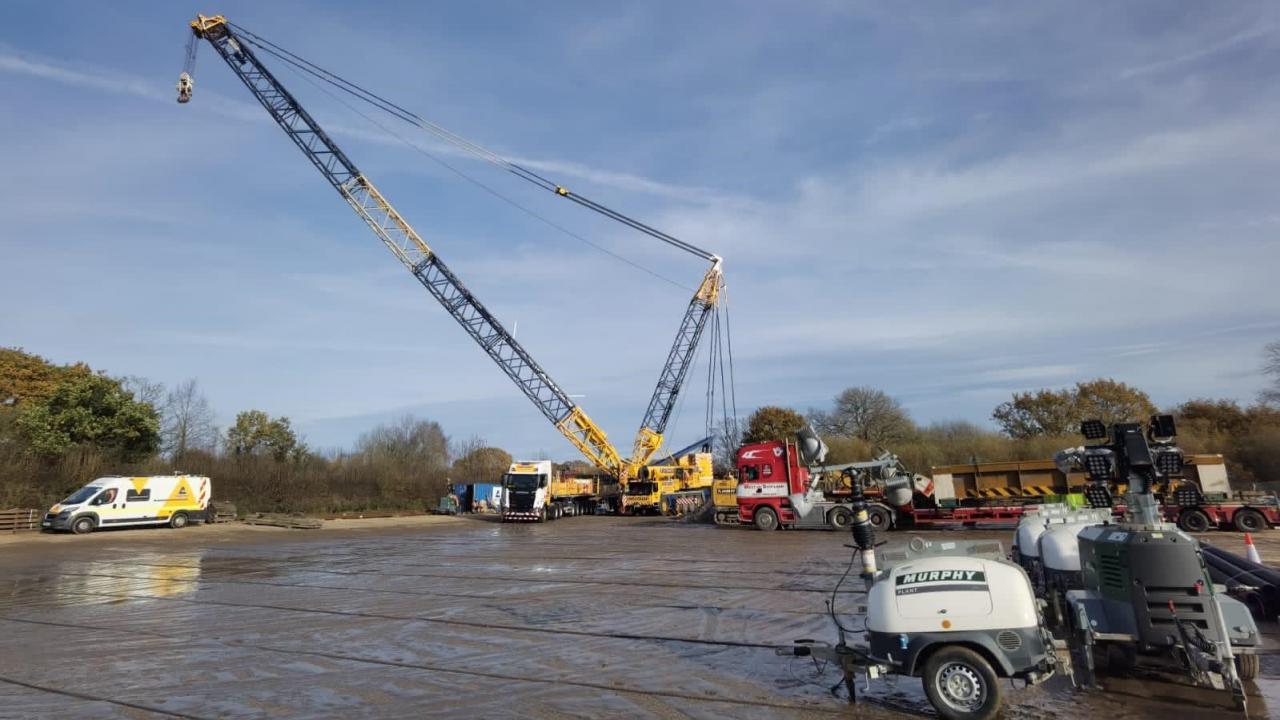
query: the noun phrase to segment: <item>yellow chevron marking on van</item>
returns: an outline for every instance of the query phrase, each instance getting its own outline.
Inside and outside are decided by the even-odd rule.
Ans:
[[[159,513],[160,517],[166,517],[173,512],[179,510],[200,510],[198,500],[190,485],[187,477],[183,476],[178,479],[171,496],[167,498]]]

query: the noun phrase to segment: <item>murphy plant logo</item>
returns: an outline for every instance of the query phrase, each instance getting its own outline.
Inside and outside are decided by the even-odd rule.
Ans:
[[[987,590],[985,574],[983,571],[969,570],[941,570],[915,573],[904,573],[896,578],[896,595],[903,595],[930,592],[949,591]]]
[[[954,582],[976,582],[981,583],[985,582],[985,573],[981,571],[957,570],[944,570],[915,573],[906,573],[897,577],[896,584],[900,586],[918,583],[947,581]]]

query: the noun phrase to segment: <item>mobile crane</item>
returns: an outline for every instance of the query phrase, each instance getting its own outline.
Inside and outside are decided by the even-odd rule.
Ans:
[[[306,61],[221,16],[198,15],[190,24],[191,33],[185,66],[178,83],[178,103],[189,102],[193,89],[192,74],[198,40],[207,41],[307,158],[399,260],[551,422],[594,466],[616,479],[623,490],[662,445],[663,436],[712,311],[718,306],[724,285],[721,258],[584,197],[517,164],[499,158],[501,167],[560,196],[708,261],[710,265],[689,304],[656,385],[629,457],[624,457],[609,441],[605,432],[580,408],[468,289],[267,68],[254,53],[254,46],[353,94],[401,118],[419,125],[426,121]],[[499,157],[464,140],[493,159]]]

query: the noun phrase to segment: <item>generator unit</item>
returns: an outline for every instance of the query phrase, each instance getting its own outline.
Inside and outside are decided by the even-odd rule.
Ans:
[[[826,660],[839,667],[851,702],[856,699],[855,675],[862,672],[868,680],[888,675],[918,677],[933,708],[946,720],[986,720],[1000,711],[1004,678],[1019,678],[1029,685],[1048,679],[1058,667],[1052,638],[1039,615],[1037,596],[1024,569],[1006,559],[999,541],[958,541],[934,542],[914,537],[902,551],[877,553],[865,498],[855,482],[853,503],[854,564],[860,559],[867,591],[865,632],[862,643],[853,643],[832,607],[831,614],[839,639],[833,644],[802,640],[778,653]]]

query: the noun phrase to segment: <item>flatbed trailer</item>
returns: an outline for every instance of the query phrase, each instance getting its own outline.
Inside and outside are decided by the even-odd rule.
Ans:
[[[1162,503],[1159,507],[1165,521],[1172,523],[1189,532],[1204,532],[1212,530],[1238,530],[1248,532],[1259,532],[1280,526],[1280,505],[1273,494],[1264,496],[1204,501],[1196,504]],[[1015,526],[1021,518],[1034,504],[985,505],[972,507],[938,508],[893,508],[877,503],[881,507],[892,513],[890,527],[897,529],[922,528],[959,525],[972,527],[978,525]],[[1112,505],[1116,517],[1123,516],[1127,509],[1124,503]]]

